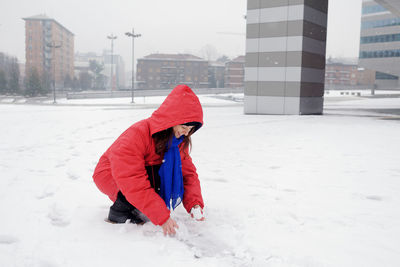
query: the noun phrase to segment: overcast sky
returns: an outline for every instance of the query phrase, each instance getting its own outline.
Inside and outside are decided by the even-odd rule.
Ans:
[[[142,57],[151,53],[189,53],[198,54],[205,45],[211,45],[215,47],[218,54],[225,54],[232,58],[245,53],[245,28],[246,0],[115,0],[111,1],[97,0],[78,1],[74,0],[16,0],[10,1],[0,0],[0,51],[12,55],[17,56],[20,62],[25,62],[25,37],[23,17],[28,17],[40,14],[44,14],[56,20],[75,34],[75,52],[91,52],[102,53],[103,49],[110,49],[111,44],[106,36],[112,33],[118,36],[114,48],[115,53],[123,56],[128,71],[131,67],[131,39],[123,34],[134,27],[136,33],[141,33],[142,37],[135,39],[135,58]],[[361,7],[361,0],[329,0],[327,56],[338,57],[358,57],[359,44]]]

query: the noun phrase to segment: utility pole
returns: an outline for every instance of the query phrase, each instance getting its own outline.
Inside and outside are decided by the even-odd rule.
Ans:
[[[132,98],[131,103],[134,103],[134,83],[135,79],[134,72],[134,38],[142,37],[141,36],[141,34],[135,34],[134,32],[134,28],[132,28],[132,32],[126,32],[125,35],[132,38],[132,79],[131,92],[131,96]]]
[[[53,66],[53,104],[56,104],[56,91],[55,87],[56,83],[55,81],[56,79],[56,63],[55,59],[56,55],[56,48],[59,48],[63,45],[59,44],[57,46],[54,40],[53,42],[45,44],[47,45],[45,46],[51,47],[53,51],[51,59]]]
[[[106,37],[111,40],[111,69],[110,86],[110,91],[112,92],[114,88],[113,87],[113,42],[116,38],[117,40],[117,36],[115,36],[112,34]]]

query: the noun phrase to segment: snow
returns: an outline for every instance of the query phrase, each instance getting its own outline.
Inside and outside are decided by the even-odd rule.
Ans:
[[[123,105],[132,106],[130,97],[124,97],[122,98],[109,98],[87,99],[71,99],[61,98],[57,99],[57,104],[70,105]],[[134,100],[136,106],[156,108],[158,105],[162,103],[166,96],[149,96],[145,97],[135,97]],[[213,95],[199,95],[200,102],[204,103],[207,105],[212,105],[216,104],[220,105],[225,104],[232,105],[232,101],[224,99],[232,94],[221,94],[222,98],[217,98]],[[52,104],[54,99],[49,99],[42,102],[46,104]]]
[[[371,89],[356,89],[354,90],[350,89],[348,90],[325,90],[325,92],[324,96],[327,97],[346,96],[357,96],[358,94],[361,96],[371,96]],[[399,95],[400,91],[398,90],[375,90],[375,95],[379,96],[380,95]]]
[[[400,119],[398,115],[384,113],[400,106],[400,98],[363,98],[349,97],[326,99],[324,116],[278,116],[244,115],[242,103],[201,95],[201,101],[204,106],[204,127],[193,136],[192,156],[200,177],[205,205],[205,222],[199,222],[192,219],[180,205],[172,215],[180,227],[175,237],[164,237],[161,228],[148,223],[142,226],[129,224],[115,225],[104,222],[111,202],[94,185],[91,175],[99,157],[118,136],[133,123],[149,116],[163,98],[149,99],[135,108],[114,102],[81,101],[78,105],[43,105],[0,104],[1,141],[0,148],[0,266],[105,266],[318,266],[400,266],[400,168],[398,154],[400,150]]]
[[[192,215],[194,219],[199,220],[203,219],[204,218],[202,210],[200,207],[195,207],[197,208],[192,208],[191,211],[191,215]]]

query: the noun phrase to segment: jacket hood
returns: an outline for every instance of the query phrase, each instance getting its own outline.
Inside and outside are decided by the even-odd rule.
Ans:
[[[176,125],[182,124],[190,122],[196,122],[200,123],[200,128],[203,124],[203,114],[202,107],[198,98],[188,85],[184,85],[182,84],[175,87],[167,97],[158,109],[152,113],[151,117],[148,119],[150,127],[150,131],[151,135],[160,131],[165,130]]]

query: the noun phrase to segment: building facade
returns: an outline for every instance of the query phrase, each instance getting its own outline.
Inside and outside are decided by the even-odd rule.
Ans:
[[[223,88],[225,87],[224,83],[225,75],[225,64],[220,62],[209,62],[208,69],[208,80],[209,84],[208,87],[211,88]]]
[[[56,88],[62,87],[67,76],[74,78],[74,34],[58,22],[55,20],[44,15],[40,15],[24,18],[25,22],[25,47],[26,61],[25,68],[27,75],[34,67],[42,77],[46,77],[51,80],[55,79]],[[51,47],[56,46],[57,48]]]
[[[245,84],[244,105],[244,113],[249,114],[322,114],[324,87],[328,0],[313,1],[309,0],[298,0],[294,1],[280,0],[247,0],[247,8]]]
[[[111,54],[108,50],[104,50],[102,54],[97,54],[93,52],[82,53],[78,52],[75,55],[75,63],[74,67],[75,73],[75,77],[79,77],[79,73],[84,72],[90,72],[90,61],[95,61],[103,67],[101,74],[104,78],[104,84],[100,85],[96,85],[97,89],[102,88],[102,89],[111,88],[111,78],[110,80],[111,72],[111,67],[113,64],[113,74],[114,78],[113,80],[114,84],[113,88],[118,89],[122,89],[126,88],[126,78],[125,65],[123,60],[121,56],[114,54],[112,65],[111,64]]]
[[[358,67],[357,65],[351,65],[339,63],[328,63],[327,65],[326,63],[325,74],[325,86],[330,85],[346,85],[350,86],[350,85],[354,86],[358,83],[357,79]]]
[[[327,63],[325,70],[325,89],[330,90],[339,89],[354,88],[364,86],[367,88],[372,88],[375,83],[375,71],[363,68],[361,68],[357,65],[353,64],[335,63]]]
[[[400,73],[400,2],[397,0],[363,0],[362,5],[361,30],[360,43],[359,66],[368,69],[376,70],[375,79],[377,89],[392,89],[400,87],[399,79]]]
[[[136,78],[139,89],[169,89],[174,87],[178,84],[183,83],[193,88],[208,88],[208,61],[190,54],[152,54],[138,60]]]
[[[225,83],[224,83],[226,88],[243,88],[244,86],[244,78],[245,60],[245,56],[238,56],[232,60],[225,63]]]
[[[109,50],[105,50],[102,55],[104,59],[104,74],[107,78],[108,84],[108,88],[113,88],[117,90],[124,88],[126,88],[125,65],[122,56],[121,56],[117,54],[113,54],[113,56],[111,56],[111,51]],[[113,72],[112,70],[113,76],[111,80],[111,77],[111,68],[113,68]],[[112,85],[111,83],[112,80]]]
[[[74,58],[74,73],[75,77],[79,77],[79,73],[82,72],[89,72],[90,70],[90,61],[94,60],[95,61],[100,64],[104,64],[104,57],[93,52],[81,53],[83,52],[76,52]]]

